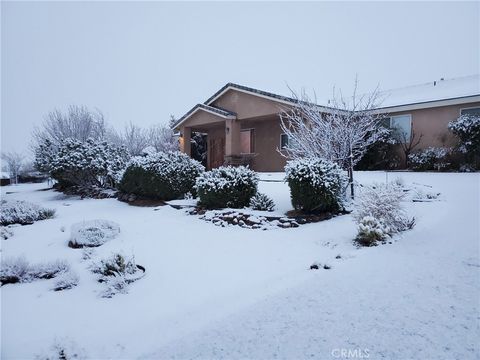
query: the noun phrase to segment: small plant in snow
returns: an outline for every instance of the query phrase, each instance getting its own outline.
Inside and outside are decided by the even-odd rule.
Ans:
[[[114,222],[105,220],[92,220],[78,223],[72,225],[70,241],[69,240],[68,246],[73,248],[94,247],[101,246],[106,242],[116,237],[120,232],[120,228],[118,224]]]
[[[357,241],[362,244],[367,244],[371,245],[375,241],[384,239],[388,236],[398,232],[404,231],[413,227],[415,223],[414,218],[409,218],[401,203],[405,198],[405,192],[399,187],[392,184],[387,185],[379,184],[372,186],[364,186],[355,201],[355,210],[353,214],[354,219],[359,226],[358,231]]]
[[[187,192],[184,196],[184,200],[190,200],[194,199],[194,198],[191,192]]]
[[[35,221],[53,218],[55,214],[55,210],[43,208],[38,205],[25,201],[20,201],[16,200],[12,201],[2,200],[0,208],[0,225],[6,226],[12,224],[18,224],[25,225],[34,223]]]
[[[317,158],[311,158],[309,159],[301,159],[289,161],[285,167],[286,175],[286,179],[290,188],[292,204],[295,209],[307,212],[335,212],[340,211],[343,207],[345,199],[345,190],[348,183],[348,180],[344,173],[338,165],[328,160]]]
[[[8,228],[4,226],[0,226],[0,237],[2,240],[6,240],[11,237],[13,236],[13,231],[12,231]]]
[[[47,351],[42,354],[37,355],[35,358],[37,360],[71,360],[75,359],[78,360],[87,359],[87,356],[85,354],[85,349],[79,348],[77,344],[71,340],[67,338],[63,338],[61,339],[56,339],[53,345]]]
[[[111,297],[117,293],[127,293],[127,285],[141,278],[144,274],[144,268],[136,264],[133,257],[129,258],[117,253],[112,255],[110,258],[101,260],[99,264],[94,263],[91,267],[91,271],[98,276],[98,282],[103,283],[107,287],[102,294],[102,297]]]
[[[252,197],[250,201],[250,206],[253,210],[270,211],[274,211],[275,205],[272,199],[270,198],[265,194],[261,193],[258,193]]]
[[[389,227],[383,223],[383,220],[375,218],[371,216],[366,216],[359,220],[358,225],[358,230],[357,241],[362,245],[366,246],[370,246],[374,245],[378,241],[382,241],[389,237],[391,232]]]
[[[55,280],[54,287],[53,285],[52,290],[57,291],[67,290],[72,288],[78,285],[79,279],[78,275],[70,271],[65,273],[64,273],[57,277]]]
[[[234,166],[223,166],[201,174],[197,179],[195,186],[200,200],[200,204],[208,208],[226,208],[224,207],[240,208],[248,206],[251,199],[257,192],[258,176],[254,171],[244,166],[232,167]]]
[[[31,282],[38,279],[51,279],[63,274],[70,272],[70,267],[65,261],[57,261],[49,263],[45,263],[32,265],[23,257],[18,257],[16,258],[8,258],[2,261],[0,271],[0,281],[1,285],[12,283],[24,283]]]
[[[405,187],[405,182],[403,178],[401,177],[396,177],[393,182],[394,185],[401,188]]]

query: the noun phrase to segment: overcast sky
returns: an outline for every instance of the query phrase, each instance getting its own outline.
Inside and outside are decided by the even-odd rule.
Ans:
[[[63,109],[70,104],[81,104],[101,109],[109,122],[119,128],[131,121],[143,126],[168,121],[170,113],[179,118],[194,105],[205,100],[228,81],[289,96],[287,84],[294,88],[315,89],[319,100],[328,98],[334,85],[348,92],[358,72],[362,90],[369,90],[380,84],[381,88],[387,89],[446,78],[478,73],[480,48],[479,2],[464,3],[460,2],[394,3],[378,2],[332,3],[267,2],[229,3],[207,2],[184,3],[154,2],[1,2],[1,130],[2,150],[28,151],[32,127],[41,122],[46,113],[55,108]]]

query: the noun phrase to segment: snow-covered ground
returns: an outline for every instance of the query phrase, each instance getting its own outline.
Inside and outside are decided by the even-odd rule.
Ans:
[[[113,199],[97,200],[82,200],[45,189],[47,184],[30,184],[2,187],[2,198],[26,200],[57,210],[57,217],[30,225],[13,228],[14,236],[1,242],[3,258],[21,255],[33,263],[59,259],[67,260],[80,278],[78,286],[70,290],[55,292],[51,290],[53,280],[1,286],[2,358],[29,358],[47,354],[55,343],[73,349],[88,358],[265,359],[277,358],[298,359],[310,358],[327,359],[360,357],[394,359],[478,359],[480,331],[480,286],[479,235],[480,174],[388,173],[389,181],[401,176],[406,184],[442,193],[439,201],[405,204],[417,220],[417,227],[394,238],[393,244],[358,249],[351,243],[357,231],[350,215],[292,229],[254,230],[237,227],[218,227],[168,206],[153,208],[131,206]],[[105,218],[121,225],[119,236],[94,250],[93,260],[121,250],[146,268],[146,276],[129,286],[129,294],[119,294],[111,298],[100,298],[102,287],[88,269],[90,260],[82,260],[82,250],[67,247],[71,225],[80,221]],[[279,214],[290,209],[288,186],[281,182],[282,174],[263,174],[259,190],[274,198]],[[355,174],[359,183],[384,182],[387,176],[384,172],[360,172]],[[331,265],[331,270],[308,270],[313,261]]]

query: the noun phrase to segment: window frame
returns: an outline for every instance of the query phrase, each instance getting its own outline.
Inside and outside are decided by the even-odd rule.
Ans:
[[[390,115],[385,117],[384,120],[388,119],[389,121],[388,125],[388,129],[393,130],[394,128],[392,125],[392,120],[397,117],[404,117],[408,116],[409,117],[410,125],[409,135],[410,135],[408,139],[406,139],[407,142],[412,140],[411,139],[413,131],[413,118],[411,113],[405,113],[407,114]]]
[[[461,113],[463,112],[462,111],[466,110],[475,109],[479,109],[479,113],[480,111],[480,105],[475,106],[463,108],[460,108],[459,112],[459,116],[465,115]]]
[[[279,145],[280,151],[285,151],[285,148],[288,147],[289,141],[289,139],[288,134],[284,133],[281,133],[280,136],[279,141],[280,139]],[[282,137],[285,136],[287,140],[286,145],[287,146],[282,146]]]

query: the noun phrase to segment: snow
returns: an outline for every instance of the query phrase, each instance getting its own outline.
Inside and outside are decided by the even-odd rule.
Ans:
[[[68,262],[72,270],[78,277],[78,285],[69,290],[51,291],[56,279],[0,287],[2,302],[2,358],[34,358],[61,346],[76,349],[87,358],[268,359],[331,358],[334,349],[359,349],[370,354],[369,358],[412,359],[475,359],[480,356],[479,301],[480,286],[479,239],[479,174],[355,172],[355,179],[364,184],[402,178],[405,185],[420,184],[430,191],[442,193],[439,201],[404,203],[409,212],[416,217],[417,227],[392,238],[393,243],[371,248],[356,248],[352,242],[357,230],[350,214],[319,223],[304,225],[294,229],[253,230],[236,227],[218,227],[169,206],[154,208],[132,206],[114,199],[80,199],[44,189],[48,184],[26,184],[2,187],[2,199],[26,200],[56,210],[56,217],[30,225],[16,227],[12,237],[2,241],[2,257],[24,256],[31,263],[44,263],[60,259]],[[129,285],[128,294],[118,294],[112,298],[101,298],[102,287],[89,269],[91,262],[108,257],[119,251],[134,257],[137,264],[146,267],[145,277]],[[121,234],[84,257],[83,250],[67,247],[71,224],[99,218],[120,223]],[[290,210],[288,187],[282,182],[261,180],[282,180],[285,174],[260,174],[259,190],[275,200],[277,213]],[[312,263],[329,264],[331,269],[308,270]]]
[[[415,85],[394,89],[382,91],[380,95],[384,99],[380,106],[387,107],[404,105],[423,102],[463,97],[467,96],[480,95],[480,74],[461,77],[432,81],[427,83]]]

